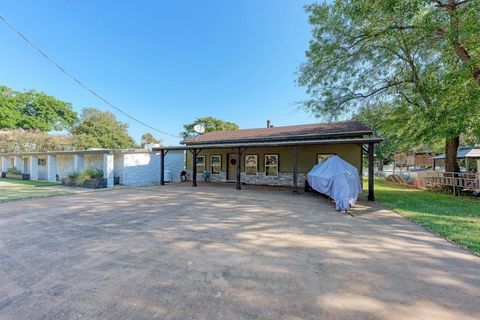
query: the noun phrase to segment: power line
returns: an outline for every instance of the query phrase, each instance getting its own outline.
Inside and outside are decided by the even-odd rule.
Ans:
[[[125,116],[140,124],[153,130],[164,135],[172,137],[178,138],[178,136],[163,131],[153,127],[137,119],[114,105],[108,100],[86,85],[81,81],[73,75],[58,64],[28,38],[11,24],[2,16],[0,14],[0,19],[13,31],[18,35],[33,48],[43,56],[48,62],[52,64],[56,67],[63,73],[74,81],[79,85],[88,91],[106,104],[119,112]]]

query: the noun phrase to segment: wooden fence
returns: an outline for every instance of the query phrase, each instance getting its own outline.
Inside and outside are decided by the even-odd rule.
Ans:
[[[454,193],[457,194],[462,190],[476,190],[480,189],[480,174],[474,173],[443,172],[429,171],[424,177],[427,187],[453,187]]]

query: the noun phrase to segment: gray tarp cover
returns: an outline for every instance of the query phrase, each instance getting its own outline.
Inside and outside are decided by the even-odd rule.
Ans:
[[[311,171],[307,174],[308,182],[313,189],[321,193],[326,195],[335,200],[337,210],[346,210],[356,203],[357,198],[362,192],[360,179],[357,168],[337,156],[333,156],[325,161],[313,167]]]

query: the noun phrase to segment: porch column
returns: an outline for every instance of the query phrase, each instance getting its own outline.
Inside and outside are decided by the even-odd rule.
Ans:
[[[77,154],[79,155],[74,155],[74,172],[81,172],[83,169],[84,171],[84,155],[82,154]]]
[[[168,151],[166,151],[163,149],[161,149],[160,152],[160,185],[164,185],[165,184],[164,175],[165,167],[164,165],[165,161],[165,156]]]
[[[294,193],[298,193],[298,188],[297,190],[298,182],[298,147],[296,146],[294,147],[293,148],[293,181]]]
[[[9,167],[10,167],[10,158],[7,156],[2,156],[2,164],[1,171],[3,172],[7,172]]]
[[[197,149],[193,149],[191,153],[192,153],[193,158],[192,164],[193,162],[192,175],[192,187],[197,187]]]
[[[241,190],[241,148],[237,148],[237,155],[236,174],[236,188],[237,190]]]
[[[47,180],[51,182],[55,182],[58,180],[56,179],[57,173],[57,167],[56,156],[54,155],[48,155],[47,158]]]
[[[14,165],[20,172],[24,173],[23,158],[20,156],[14,156]]]
[[[30,156],[29,159],[30,179],[33,180],[38,180],[38,157],[36,156]]]
[[[103,157],[103,168],[104,178],[107,179],[107,188],[113,188],[114,186],[114,155],[112,154],[104,154]]]
[[[477,174],[480,178],[480,159],[478,159],[476,160],[477,164]]]
[[[374,191],[374,143],[370,142],[369,144],[368,142],[368,200],[373,201],[375,200]]]

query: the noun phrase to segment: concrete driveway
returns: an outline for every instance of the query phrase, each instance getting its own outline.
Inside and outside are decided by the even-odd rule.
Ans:
[[[291,319],[478,319],[480,314],[480,258],[454,246],[386,209],[359,207],[354,217],[336,213],[331,205],[320,197],[312,194],[295,195],[288,191],[264,189],[234,190],[234,186],[222,187],[201,186],[195,190],[187,186],[172,185],[163,187],[140,188],[82,194],[6,203],[0,205],[0,319]]]

